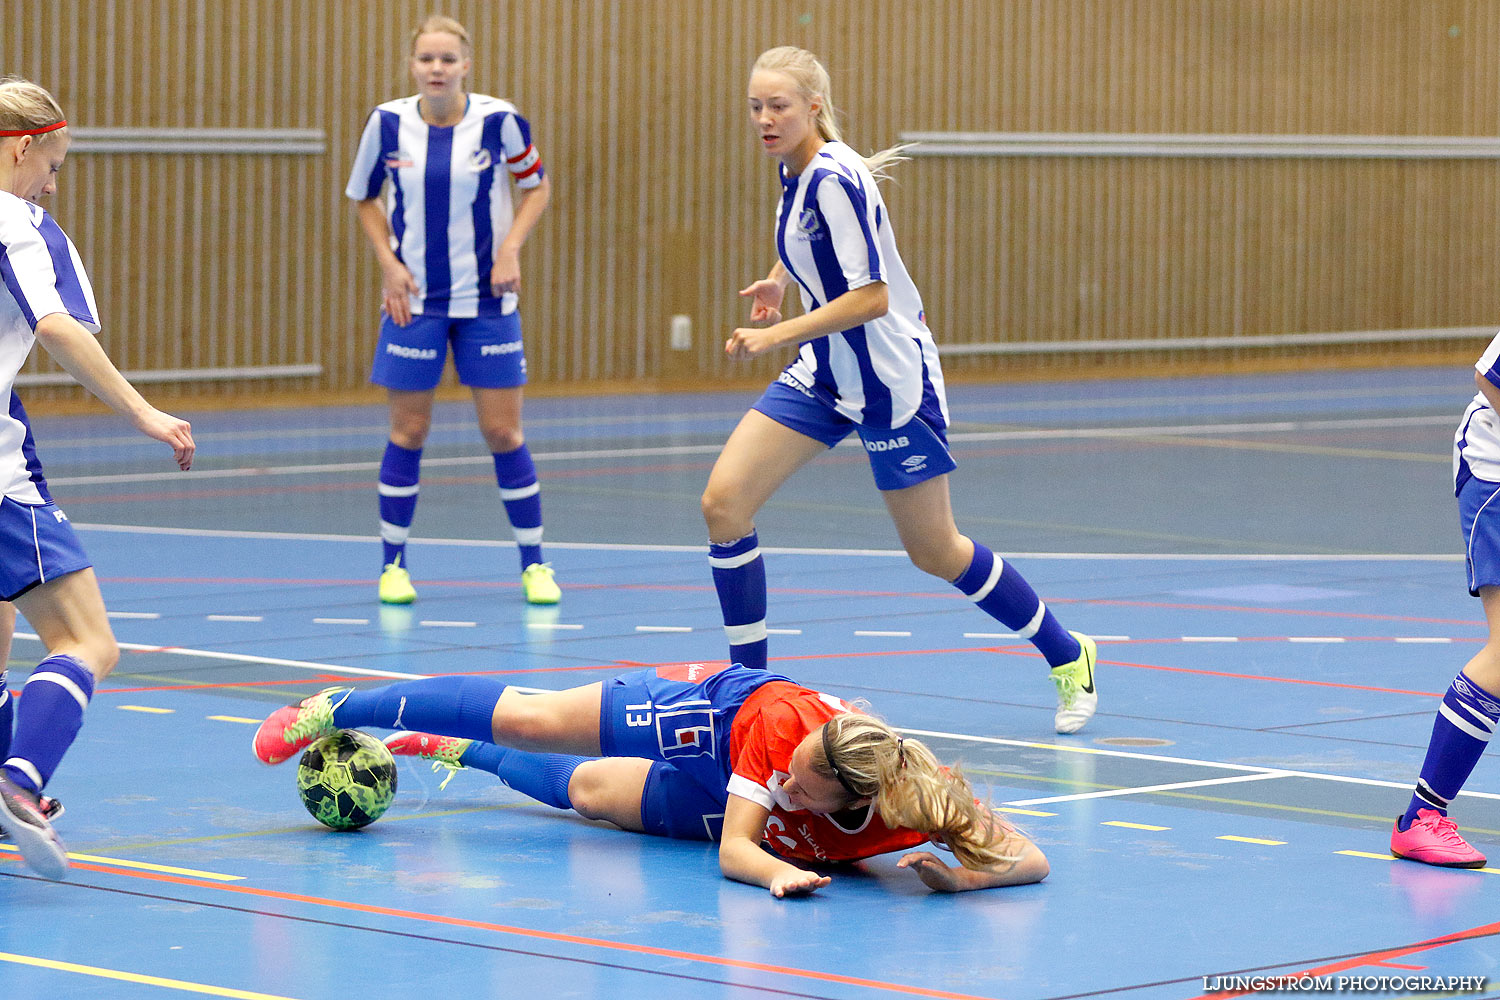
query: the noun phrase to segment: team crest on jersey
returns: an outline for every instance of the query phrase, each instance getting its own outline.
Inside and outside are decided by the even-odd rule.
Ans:
[[[687,757],[715,756],[715,730],[713,712],[708,709],[686,709],[683,710],[659,712],[656,719],[659,747],[665,760]]]
[[[798,229],[805,238],[811,241],[825,239],[827,234],[822,227],[815,210],[811,208],[804,208],[798,218]]]
[[[471,172],[480,173],[490,168],[493,161],[489,149],[480,148],[471,154],[468,159],[468,168]]]

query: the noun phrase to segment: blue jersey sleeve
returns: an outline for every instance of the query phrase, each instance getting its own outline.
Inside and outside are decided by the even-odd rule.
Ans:
[[[34,330],[41,319],[55,313],[65,313],[96,334],[100,330],[92,290],[73,244],[47,212],[37,206],[11,198],[0,212],[0,280],[17,304],[28,325]]]

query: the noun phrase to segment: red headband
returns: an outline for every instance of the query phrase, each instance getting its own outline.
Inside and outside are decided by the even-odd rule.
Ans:
[[[0,130],[0,137],[33,136],[45,134],[68,126],[67,120],[62,120],[53,124],[38,128],[32,129],[10,130]]]

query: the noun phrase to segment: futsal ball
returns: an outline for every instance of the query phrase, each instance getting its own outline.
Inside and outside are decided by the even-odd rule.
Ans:
[[[303,804],[314,818],[331,829],[343,831],[359,829],[378,819],[392,803],[397,787],[396,766],[391,752],[380,740],[357,730],[340,730],[313,743],[303,752],[297,771],[297,784]]]

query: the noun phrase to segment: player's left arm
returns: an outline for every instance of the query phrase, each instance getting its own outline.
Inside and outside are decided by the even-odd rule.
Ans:
[[[940,892],[956,892],[1034,883],[1042,880],[1050,873],[1050,866],[1040,848],[1027,837],[995,814],[989,813],[989,836],[998,840],[998,845],[1005,854],[1015,857],[1015,861],[980,869],[947,865],[932,852],[924,851],[909,852],[900,859],[898,867],[912,869],[928,887]]]
[[[115,367],[92,333],[66,312],[53,312],[38,320],[35,329],[36,339],[53,359],[73,378],[142,433],[172,447],[175,460],[184,471],[191,468],[195,447],[188,422],[159,410],[149,404]]]

